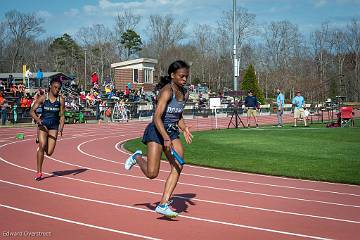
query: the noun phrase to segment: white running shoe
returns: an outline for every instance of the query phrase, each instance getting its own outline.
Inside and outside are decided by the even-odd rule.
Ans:
[[[169,202],[163,205],[159,204],[157,206],[155,210],[155,212],[156,212],[165,216],[166,217],[170,218],[174,218],[178,216],[178,213],[175,212],[169,208],[169,204],[170,205],[172,201]]]
[[[124,166],[126,170],[130,170],[132,167],[133,166],[136,164],[136,158],[135,160],[136,155],[142,155],[142,151],[140,150],[138,150],[134,152],[125,162]]]

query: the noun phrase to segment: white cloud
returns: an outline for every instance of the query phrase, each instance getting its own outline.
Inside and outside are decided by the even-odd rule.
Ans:
[[[176,12],[181,13],[183,8],[184,8],[188,5],[185,0],[169,1],[171,0],[137,0],[126,2],[116,2],[109,0],[99,0],[96,5],[86,5],[82,8],[86,14],[92,15],[96,14],[106,16],[116,16],[118,12],[121,12],[125,10],[130,9],[135,13],[145,15],[156,14],[160,14],[164,13],[171,14]]]
[[[80,13],[78,9],[72,8],[70,10],[65,12],[64,14],[65,16],[74,17],[79,15],[79,13]]]
[[[344,4],[360,4],[360,0],[336,0],[337,3]]]
[[[39,10],[37,13],[39,17],[45,18],[49,18],[53,15],[49,12],[44,10]]]
[[[273,14],[278,13],[282,13],[290,11],[293,8],[289,5],[285,5],[281,7],[273,7],[266,9],[262,11],[258,11],[257,14],[262,14],[269,13]]]
[[[136,29],[139,33],[144,34],[146,31],[148,23],[148,17],[151,15],[171,15],[178,22],[188,22],[186,31],[191,31],[194,23],[215,25],[223,10],[231,10],[232,4],[230,1],[222,2],[219,0],[195,0],[187,1],[189,0],[132,0],[128,1],[110,0],[98,0],[94,3],[85,5],[79,8],[80,12],[79,13],[77,22],[84,26],[90,26],[94,24],[103,24],[110,28],[114,25],[115,21],[114,17],[126,10],[130,10],[135,14],[139,14],[142,18]],[[268,1],[266,0],[241,0],[244,1]]]
[[[328,1],[326,0],[315,0],[314,3],[315,7],[318,7],[319,8],[324,6],[327,5]]]
[[[141,7],[141,5],[142,3],[138,1],[126,2],[119,2],[115,3],[108,0],[99,0],[98,6],[103,10],[117,10],[123,8],[136,8]]]
[[[87,14],[91,15],[97,12],[98,10],[99,9],[95,6],[91,5],[85,5],[83,8],[84,12]]]

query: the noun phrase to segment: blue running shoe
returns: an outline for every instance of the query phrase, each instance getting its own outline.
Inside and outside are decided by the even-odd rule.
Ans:
[[[142,151],[140,150],[138,150],[134,152],[125,162],[124,166],[126,170],[130,170],[132,167],[133,166],[136,164],[136,155],[142,155]]]
[[[174,218],[178,216],[178,213],[175,212],[170,209],[169,206],[171,202],[169,202],[163,205],[161,204],[158,204],[155,210],[155,212],[156,212],[165,216],[166,217],[170,218]]]

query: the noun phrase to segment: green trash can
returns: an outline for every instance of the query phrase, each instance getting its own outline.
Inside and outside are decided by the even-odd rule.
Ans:
[[[68,123],[73,123],[74,119],[73,118],[73,114],[74,116],[73,112],[65,111],[64,115],[65,119],[65,123],[70,124]]]
[[[79,123],[84,123],[85,121],[84,114],[81,112],[80,112],[78,117]]]

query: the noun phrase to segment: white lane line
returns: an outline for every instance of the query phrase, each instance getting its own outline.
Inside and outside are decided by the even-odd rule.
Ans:
[[[122,164],[124,164],[117,161],[115,161],[100,157],[84,152],[81,148],[82,145],[90,142],[98,140],[103,139],[114,137],[118,137],[116,136],[106,136],[108,137],[98,138],[92,139],[81,143],[77,145],[77,150],[81,153],[88,156],[105,161],[114,163],[118,164],[120,164],[118,163]],[[119,138],[120,136],[123,137],[127,135],[120,135]],[[159,171],[163,171],[165,170],[161,170]],[[164,171],[167,172],[169,171]]]
[[[346,186],[355,188],[359,188],[355,190],[360,190],[360,186],[356,185],[341,183],[335,183],[322,181],[318,181],[305,179],[296,179],[292,178],[275,176],[269,175],[265,175],[261,174],[253,173],[242,172],[229,170],[213,168],[200,166],[192,165],[186,165],[187,168],[192,168],[211,171],[216,172],[221,172],[239,175],[248,175],[257,177],[272,178],[295,182],[306,182],[319,184],[332,185],[340,186],[342,187]],[[133,137],[125,140],[123,140],[119,142],[115,145],[115,148],[119,151],[126,154],[129,154],[129,152],[124,151],[119,145],[123,144],[124,142],[138,138],[139,137]],[[359,194],[347,193],[339,192],[339,194],[351,195],[356,196],[360,196]],[[317,191],[317,189],[305,188],[303,189],[307,189]],[[330,192],[337,193],[334,191],[328,191]],[[326,193],[326,190],[318,190],[321,191],[325,191]],[[284,185],[276,185],[278,186],[282,186]],[[239,180],[233,180],[236,181],[241,181]],[[283,187],[288,187],[287,185]],[[294,187],[290,186],[289,187],[293,188]],[[260,183],[258,184],[262,184],[264,183]]]
[[[255,130],[256,131],[262,130],[263,131],[292,131],[296,130],[294,131],[301,129],[301,131],[306,130],[316,130],[323,131],[328,129],[324,128],[314,128],[302,127],[298,127],[296,128],[287,129],[281,128],[280,129],[274,128],[261,128],[255,129],[257,128],[252,128],[248,129],[250,128],[240,129],[243,131]]]
[[[345,204],[332,202],[323,201],[307,199],[290,197],[287,197],[279,195],[275,195],[260,193],[252,192],[237,190],[222,188],[213,187],[209,186],[193,184],[188,183],[178,182],[178,184],[183,185],[202,188],[224,191],[239,193],[254,195],[264,196],[267,197],[284,199],[288,200],[292,200],[308,202],[312,202],[321,204],[332,205],[347,207],[360,208],[360,206],[356,205]],[[122,174],[117,172],[113,172],[89,167],[76,164],[74,164],[66,162],[53,158],[54,157],[45,156],[45,157],[54,161],[59,162],[66,165],[75,166],[80,168],[84,168],[95,171],[105,173],[121,176],[123,176],[141,179],[148,179],[145,177],[126,174]],[[153,179],[153,181],[157,181],[164,182],[167,180],[157,179]],[[2,145],[1,147],[12,144],[16,143],[17,142],[12,142]],[[97,135],[85,135],[88,136],[99,136]],[[72,137],[65,140],[69,139],[76,138],[77,137]]]
[[[302,234],[295,233],[291,232],[275,230],[274,229],[264,228],[247,225],[233,223],[208,219],[183,215],[178,215],[178,217],[186,218],[188,219],[218,224],[230,226],[250,229],[275,233],[286,235],[308,238],[322,240],[332,240],[329,238],[327,238]],[[119,207],[153,213],[153,211],[148,209],[140,208],[127,205],[119,204],[105,201],[97,200],[86,198],[55,192],[29,186],[15,183],[6,181],[0,179],[0,182],[6,183],[12,185],[20,187],[47,193],[64,197],[80,200],[98,203],[106,205],[114,206]]]
[[[334,194],[341,195],[346,195],[351,196],[360,197],[360,195],[358,194],[342,192],[325,190],[322,190],[310,188],[303,188],[284,185],[269,184],[250,181],[238,180],[231,179],[225,178],[221,178],[196,174],[193,174],[182,172],[182,175],[186,175],[191,176],[202,178],[211,179],[223,181],[227,181],[241,183],[251,184],[265,186],[275,187],[279,188],[292,189],[306,191],[312,191],[317,192]],[[123,140],[115,144],[115,148],[119,151],[126,154],[130,154],[122,149],[118,146],[125,142],[131,139],[130,137],[129,139]],[[83,152],[80,149],[78,144],[78,150],[87,155],[107,161],[117,163],[119,162],[117,162],[92,155]],[[94,140],[86,141],[88,142],[93,141],[97,140],[96,139],[92,139]],[[86,142],[84,142],[79,145],[85,144]],[[187,167],[191,165],[186,165],[186,167]],[[165,162],[167,161],[162,161]]]
[[[24,133],[25,134],[25,138],[36,136],[37,135],[33,133],[36,133],[36,128],[32,128],[34,129],[30,129],[27,131],[23,131],[20,133]],[[12,133],[7,133],[7,135],[13,135],[10,137],[2,137],[1,140],[6,139],[13,139],[15,138],[17,133],[19,133],[21,132],[19,131]],[[71,129],[70,132],[71,134],[75,132],[83,133],[85,131],[78,129]],[[85,129],[89,131],[86,132],[89,132],[94,131],[95,132],[99,130],[95,128],[93,129]],[[69,133],[69,130],[66,130],[66,127],[64,133]]]
[[[159,238],[155,238],[151,237],[123,231],[118,230],[105,227],[97,226],[98,225],[89,224],[81,222],[63,218],[53,216],[36,212],[31,211],[11,206],[2,204],[0,204],[1,207],[13,210],[30,214],[47,218],[69,223],[83,226],[97,229],[107,231],[124,235],[127,235],[139,238],[153,240],[160,240]]]
[[[301,198],[287,197],[279,195],[275,195],[259,193],[246,191],[236,190],[224,188],[219,188],[210,186],[194,184],[181,182],[179,180],[178,184],[183,185],[195,187],[211,189],[215,190],[233,192],[238,193],[242,193],[254,195],[259,195],[269,197],[280,198],[290,200],[294,200],[310,202],[314,202],[324,204],[328,204],[341,206],[350,207],[360,208],[360,206],[356,205],[345,204],[339,203],[330,202],[314,200],[305,199]],[[62,163],[67,165],[74,166],[81,168],[86,168],[90,170],[121,176],[136,178],[141,179],[147,179],[146,177],[127,174],[124,174],[116,172],[109,171],[93,168],[86,166],[75,164],[70,163],[53,158],[54,157],[44,156],[54,161]],[[156,181],[165,182],[166,180],[156,178],[151,180]]]
[[[355,188],[360,189],[360,185],[347,184],[339,183],[335,183],[323,181],[319,181],[303,179],[297,179],[285,177],[276,176],[259,174],[253,173],[242,172],[229,170],[212,168],[201,166],[191,165],[187,165],[187,167],[192,168],[199,169],[203,169],[211,171],[215,171],[229,173],[239,175],[248,175],[257,177],[272,178],[284,180],[288,181],[301,182],[305,182],[321,184],[329,185],[342,186],[346,186]],[[126,141],[131,140],[137,138],[139,138],[139,136],[135,137],[133,137],[126,140]],[[129,154],[129,153],[117,148],[120,151],[124,153]],[[123,144],[124,141],[119,142]],[[203,130],[209,130],[204,128]]]
[[[193,174],[182,172],[182,175],[184,175],[202,178],[211,179],[223,181],[227,181],[241,183],[251,184],[265,186],[275,187],[279,188],[292,189],[306,191],[312,191],[317,192],[334,194],[341,195],[347,195],[351,196],[360,197],[360,195],[351,193],[338,192],[332,191],[323,190],[308,188],[302,188],[283,185],[268,184],[264,183],[259,183],[250,181],[246,181],[229,179],[219,178],[210,176],[206,176],[195,174]],[[81,149],[81,146],[90,142],[96,141],[101,139],[105,139],[113,137],[114,136],[107,136],[109,137],[98,138],[85,141],[77,145],[77,150],[81,153],[88,156],[104,161],[119,164],[120,162],[93,155],[86,152]],[[119,142],[115,144],[115,148],[119,151],[126,154],[130,154],[117,147],[121,144],[126,141],[128,141],[128,139]],[[161,172],[165,172],[167,173],[169,171],[162,170],[160,169]],[[124,135],[121,135],[118,137],[122,136],[126,136]],[[121,164],[123,165],[125,163],[120,163]]]
[[[296,179],[284,177],[276,176],[266,175],[251,173],[234,171],[221,169],[212,168],[200,166],[192,165],[187,165],[187,168],[203,169],[211,171],[215,171],[229,173],[239,175],[248,175],[257,177],[270,178],[280,179],[282,180],[300,182],[305,182],[321,184],[340,186],[347,186],[360,189],[360,186],[357,185],[347,184],[334,183],[330,182],[318,181],[302,179]],[[125,125],[121,125],[118,127],[132,127],[136,124],[140,124],[138,123],[140,122],[131,122]],[[88,129],[90,124],[89,125],[88,123],[87,127],[82,128],[78,126],[73,130]],[[145,125],[149,123],[147,122],[141,121],[140,123],[142,123],[144,127]],[[99,130],[97,129],[99,128],[95,127],[89,129],[93,130]],[[122,130],[124,129],[116,128],[116,130]],[[139,129],[137,125],[134,129]],[[119,151],[121,151],[127,154],[129,154],[128,153],[121,150]],[[206,130],[209,128],[205,128],[202,130]],[[115,127],[112,125],[108,127]],[[134,137],[135,138],[130,138],[132,139],[136,138]],[[117,124],[116,127],[118,126]]]
[[[306,199],[300,198],[288,197],[277,195],[275,195],[260,193],[246,191],[236,190],[224,188],[220,188],[203,185],[194,184],[188,183],[178,182],[179,185],[183,185],[202,188],[210,189],[215,190],[224,191],[254,195],[258,195],[268,197],[285,199],[289,200],[293,200],[309,202],[313,202],[323,204],[341,206],[345,207],[349,207],[360,208],[360,206],[356,205],[345,204],[332,202],[323,201]],[[121,176],[136,178],[141,179],[148,179],[145,177],[132,175],[119,173],[118,172],[114,172],[98,169],[93,168],[86,166],[75,164],[70,163],[59,160],[52,157],[46,156],[48,158],[54,161],[62,163],[67,165],[74,166],[81,168],[87,168],[87,169],[99,172],[111,174]],[[164,182],[167,180],[159,179],[152,179],[152,181],[157,181]]]
[[[16,134],[18,133],[14,133],[13,136],[9,137],[1,138],[1,140],[8,140],[15,139],[16,138]],[[31,136],[32,137],[37,135],[34,134],[26,134],[25,132],[25,136],[26,138]]]
[[[206,176],[195,174],[182,173],[183,175],[187,175],[202,178],[211,179],[223,181],[227,181],[239,183],[252,184],[256,185],[273,187],[278,188],[292,189],[304,191],[310,191],[323,193],[327,193],[339,195],[344,195],[351,196],[360,197],[360,195],[358,194],[349,193],[333,191],[326,190],[322,190],[310,188],[304,188],[289,186],[283,185],[269,184],[256,182],[248,181],[238,180],[223,178],[214,177],[210,176]]]
[[[238,175],[248,175],[253,177],[264,178],[271,178],[283,180],[291,182],[299,182],[312,183],[328,185],[332,185],[342,187],[346,186],[349,187],[356,188],[356,190],[360,190],[360,186],[359,185],[347,184],[339,183],[335,183],[323,181],[319,181],[303,179],[297,179],[288,177],[284,177],[268,175],[253,173],[235,171],[220,169],[212,168],[201,166],[192,165],[188,165],[186,166],[190,168],[201,169],[205,169],[205,170],[221,172],[233,174]]]
[[[177,198],[187,200],[196,201],[214,204],[218,205],[222,205],[231,207],[235,207],[255,210],[271,212],[276,213],[293,215],[297,216],[314,218],[319,219],[323,219],[332,221],[336,221],[349,223],[353,223],[360,224],[360,221],[356,221],[352,220],[335,218],[315,215],[284,211],[272,209],[262,208],[245,205],[234,204],[214,201],[195,198],[190,198],[179,196],[174,195],[173,198]],[[80,182],[92,184],[102,186],[119,189],[133,191],[137,192],[144,193],[161,196],[163,194],[150,191],[132,188],[125,187],[121,186],[102,183],[91,181],[63,176],[56,176],[58,177]],[[7,161],[0,157],[0,161],[4,162],[15,167],[29,171],[36,172],[36,170],[30,169]],[[54,174],[44,172],[45,174],[50,176]]]

